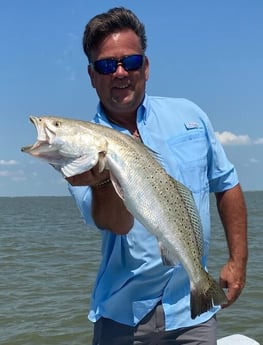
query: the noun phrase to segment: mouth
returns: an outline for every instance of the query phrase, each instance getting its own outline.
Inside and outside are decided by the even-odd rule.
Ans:
[[[51,131],[45,126],[44,122],[40,117],[30,116],[29,118],[31,122],[33,124],[37,131],[37,141],[33,144],[22,147],[21,150],[23,152],[28,153],[34,156],[39,156],[44,154],[42,153],[45,153],[53,151],[50,144],[52,136],[55,134]]]
[[[122,84],[117,85],[115,84],[112,88],[112,96],[115,102],[116,101],[118,103],[123,102],[123,100],[127,98],[130,94],[132,89],[131,88],[131,84],[129,83]]]
[[[113,85],[113,89],[122,90],[129,89],[131,87],[131,83],[130,80],[126,79],[118,79],[120,80],[115,80],[114,84]]]
[[[114,88],[122,90],[122,89],[126,89],[129,88],[129,84],[125,85],[119,86],[115,86]]]

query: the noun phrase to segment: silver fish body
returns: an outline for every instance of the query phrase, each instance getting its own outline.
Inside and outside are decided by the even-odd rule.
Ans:
[[[113,185],[129,211],[141,224],[158,239],[161,254],[164,264],[172,265],[179,261],[189,276],[191,292],[191,317],[193,318],[210,309],[215,305],[220,305],[226,302],[226,296],[221,288],[204,269],[201,264],[202,252],[202,228],[198,212],[191,192],[183,185],[168,175],[150,150],[141,143],[129,136],[107,127],[89,122],[57,117],[29,117],[38,130],[38,141],[33,145],[22,148],[22,151],[43,159],[50,163],[66,177],[72,176],[88,170],[99,163],[100,170],[109,169]]]

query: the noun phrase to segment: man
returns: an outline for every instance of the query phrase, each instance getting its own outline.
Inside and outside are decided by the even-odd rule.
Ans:
[[[204,243],[204,263],[207,257],[210,232],[209,207],[209,192],[215,192],[219,213],[225,230],[229,252],[229,260],[221,270],[220,279],[221,286],[227,289],[227,303],[222,307],[227,307],[237,299],[245,285],[247,252],[246,227],[246,210],[244,200],[235,169],[227,159],[207,117],[201,109],[188,100],[156,97],[150,97],[145,93],[146,85],[149,75],[149,58],[145,55],[146,47],[146,36],[144,26],[132,12],[124,8],[114,8],[95,17],[87,24],[83,39],[83,47],[89,61],[88,70],[92,86],[96,89],[100,102],[94,120],[97,123],[114,128],[139,140],[158,153],[166,172],[188,187],[192,192],[202,220]],[[163,265],[156,240],[125,208],[122,201],[116,193],[110,180],[108,170],[99,173],[97,166],[83,174],[69,178],[70,190],[75,199],[86,222],[95,225],[100,229],[102,237],[102,260],[92,296],[89,318],[95,323],[93,345],[170,344],[216,344],[216,326],[215,313],[221,308],[216,306],[192,320],[190,314],[189,281],[182,266],[170,267]]]

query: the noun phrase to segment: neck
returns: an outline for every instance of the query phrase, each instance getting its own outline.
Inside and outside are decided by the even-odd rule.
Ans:
[[[126,116],[128,115],[122,116],[116,116],[116,117],[109,115],[107,115],[108,120],[114,124],[115,124],[128,130],[133,136],[135,138],[140,140],[140,136],[139,132],[137,128],[136,119],[136,115],[132,114],[131,116]]]
[[[121,127],[128,129],[129,131],[133,130],[137,128],[136,122],[136,118],[137,116],[136,112],[119,114],[113,114],[108,111],[103,107],[104,108],[104,112],[106,115],[109,121]]]

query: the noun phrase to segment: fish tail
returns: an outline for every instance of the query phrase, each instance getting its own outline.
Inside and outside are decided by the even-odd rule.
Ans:
[[[205,312],[209,310],[214,306],[223,304],[227,302],[226,296],[223,290],[215,280],[203,269],[203,276],[198,283],[193,284],[191,281],[191,294],[190,298],[191,314],[191,318],[193,319]]]

